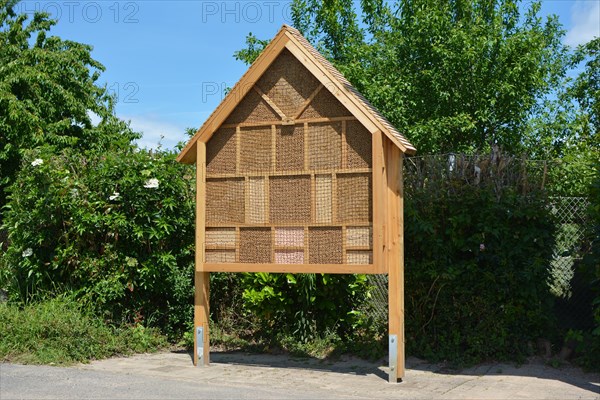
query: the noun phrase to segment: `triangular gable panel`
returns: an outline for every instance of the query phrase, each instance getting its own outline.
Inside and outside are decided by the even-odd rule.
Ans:
[[[188,143],[179,155],[177,160],[184,163],[194,163],[196,159],[196,142],[199,140],[206,143],[223,124],[236,124],[242,121],[246,122],[277,121],[284,119],[291,120],[303,118],[314,118],[321,114],[345,116],[353,115],[370,133],[381,131],[403,152],[411,153],[415,151],[414,147],[363,97],[350,84],[298,31],[285,24],[275,37]],[[301,111],[300,115],[294,115],[297,110]]]
[[[283,49],[274,61],[265,72],[256,84],[259,89],[269,97],[288,118],[293,118],[296,112],[317,88],[321,84],[287,49]]]

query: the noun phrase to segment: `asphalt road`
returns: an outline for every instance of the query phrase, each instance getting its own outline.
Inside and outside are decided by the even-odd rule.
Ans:
[[[271,355],[254,355],[239,353],[213,353],[211,366],[194,368],[187,353],[163,353],[105,360],[72,367],[31,366],[0,364],[0,399],[240,399],[562,399],[600,399],[600,374],[585,374],[577,368],[567,367],[556,369],[535,361],[519,367],[506,364],[488,364],[457,372],[446,370],[443,366],[427,364],[415,359],[408,359],[408,369],[403,383],[387,384],[386,368],[379,363],[371,363],[354,359],[343,359],[333,363]]]

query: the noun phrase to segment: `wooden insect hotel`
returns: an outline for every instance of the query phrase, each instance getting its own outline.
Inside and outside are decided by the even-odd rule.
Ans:
[[[197,165],[195,312],[195,341],[194,364],[209,364],[209,272],[334,273],[389,274],[390,381],[395,382],[404,375],[403,296],[403,201],[402,170],[403,154],[415,152],[414,147],[376,110],[347,81],[296,29],[284,26],[180,153],[178,161]]]

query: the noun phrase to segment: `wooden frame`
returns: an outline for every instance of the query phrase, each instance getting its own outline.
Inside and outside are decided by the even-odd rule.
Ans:
[[[196,233],[194,325],[203,331],[203,351],[199,354],[195,335],[194,365],[209,365],[209,272],[331,273],[338,274],[389,274],[389,323],[390,343],[398,343],[390,348],[390,360],[397,360],[397,365],[390,365],[390,382],[396,382],[404,376],[403,210],[402,155],[415,153],[414,147],[350,85],[348,81],[294,29],[284,26],[176,158],[179,162],[196,165],[197,186],[196,199]],[[292,55],[318,82],[314,89],[304,90],[299,102],[276,104],[265,91],[255,85],[282,52]],[[272,220],[279,206],[271,192],[272,181],[278,177],[297,179],[309,178],[310,220],[288,222],[283,218],[275,224]],[[244,198],[239,208],[244,207],[243,223],[222,222],[207,215],[207,182],[222,179],[243,180]],[[323,123],[340,124],[340,165],[319,162],[312,165],[311,145],[311,127]],[[235,128],[235,169],[228,167],[227,172],[207,174],[207,143],[219,128]],[[270,129],[268,153],[270,160],[268,172],[260,165],[255,172],[241,166],[244,129]],[[294,125],[302,132],[302,168],[294,170],[278,169],[278,127]],[[361,168],[349,168],[348,124],[357,120],[371,135],[371,161],[363,164]],[[267,230],[271,235],[260,240],[264,243],[270,242],[271,256],[262,258],[271,262],[243,263],[240,255],[241,229]],[[237,123],[223,123],[251,90],[274,112],[266,117]],[[347,198],[349,177],[351,173],[363,181],[366,175],[371,180],[369,222],[365,221],[364,201],[349,203],[349,208],[337,199]],[[320,259],[311,250],[309,243],[311,230],[317,234],[327,233],[334,243],[341,239],[341,264],[331,264],[326,262],[337,262],[337,256]],[[349,115],[324,115],[312,108],[309,114],[304,113],[324,90],[334,97]],[[277,243],[277,229],[294,228],[303,233],[302,246]],[[265,219],[248,218],[247,210],[252,210],[256,180],[263,180],[262,208],[257,208]],[[369,242],[348,244],[348,228],[368,228]],[[210,245],[206,245],[206,229],[230,231],[232,243],[217,243],[213,234]],[[317,215],[317,196],[327,199],[328,190],[331,204],[330,218],[319,219]],[[297,264],[276,264],[277,255],[287,252],[303,252]],[[324,177],[329,182],[318,196],[317,182]],[[311,263],[311,253],[324,263]],[[367,260],[369,264],[348,264],[356,260],[360,262]],[[317,246],[317,254],[326,254]],[[214,256],[208,262],[207,251]],[[334,134],[332,143],[338,143]],[[231,217],[222,221],[237,220]],[[270,120],[276,115],[280,120]],[[355,257],[350,262],[349,253]],[[338,228],[342,236],[338,240]]]

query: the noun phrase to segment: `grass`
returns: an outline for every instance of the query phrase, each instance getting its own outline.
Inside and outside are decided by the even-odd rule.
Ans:
[[[166,339],[156,330],[137,325],[118,327],[111,327],[84,309],[76,302],[67,298],[62,297],[31,304],[21,307],[4,303],[0,304],[0,362],[10,362],[32,364],[69,365],[112,356],[155,351],[168,345]]]

